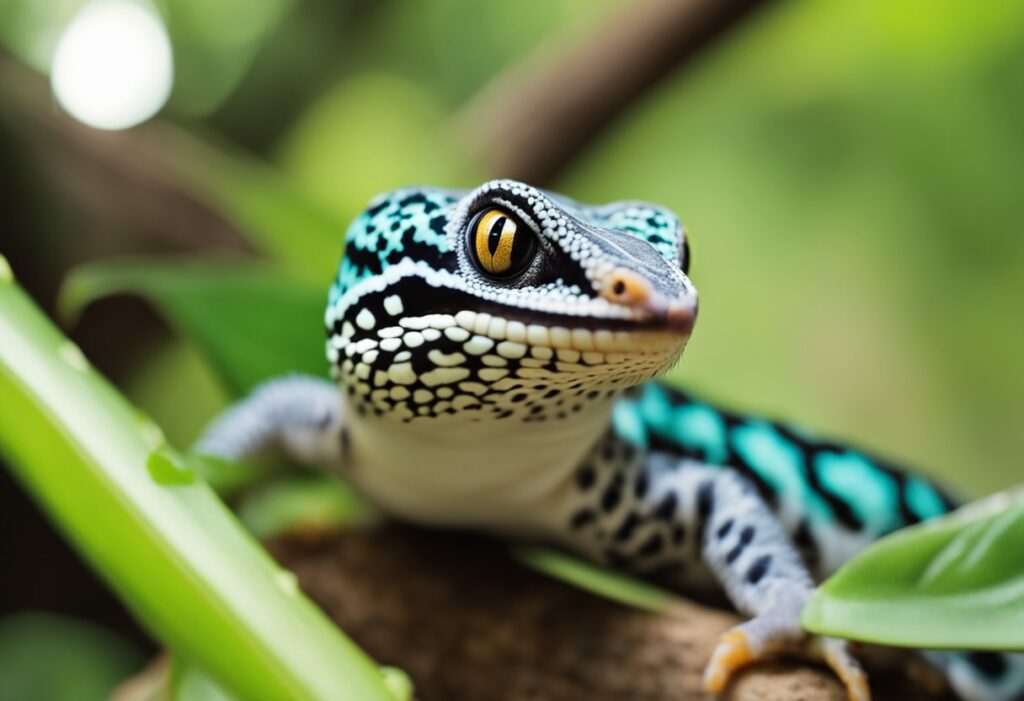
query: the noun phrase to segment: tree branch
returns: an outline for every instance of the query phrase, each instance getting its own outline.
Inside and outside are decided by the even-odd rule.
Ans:
[[[602,27],[582,40],[567,43],[561,36],[494,79],[452,119],[455,138],[494,176],[514,178],[541,185],[548,184],[566,165],[643,94],[691,59],[767,0],[649,0],[626,4],[626,9],[610,18]]]
[[[415,679],[418,701],[449,701],[461,699],[572,701],[671,701],[708,698],[701,687],[701,673],[720,634],[738,621],[733,614],[682,601],[662,616],[632,609],[599,598],[532,571],[511,560],[502,545],[483,539],[391,527],[371,532],[345,534],[318,539],[295,535],[272,542],[271,548],[277,559],[296,574],[303,589],[377,661],[403,668]],[[760,665],[741,674],[725,696],[726,701],[842,701],[846,696],[836,679],[826,670],[796,661]],[[945,699],[940,693],[929,695],[899,670],[874,675],[876,699]],[[898,657],[897,666],[907,668],[905,657]]]

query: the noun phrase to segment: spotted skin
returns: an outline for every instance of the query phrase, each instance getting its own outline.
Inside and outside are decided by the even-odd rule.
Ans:
[[[468,528],[556,543],[603,563],[659,578],[685,591],[720,588],[749,620],[729,632],[715,651],[705,679],[708,690],[721,691],[739,667],[784,650],[816,655],[835,669],[852,700],[868,699],[867,679],[842,640],[808,639],[799,627],[799,614],[818,580],[881,535],[950,510],[953,502],[939,489],[876,458],[779,423],[724,411],[657,382],[677,361],[693,328],[698,296],[686,273],[690,264],[685,232],[674,214],[656,205],[629,201],[591,207],[514,181],[497,179],[468,192],[422,187],[402,189],[376,198],[348,229],[344,257],[328,294],[326,351],[333,378],[341,387],[313,378],[287,378],[271,381],[216,421],[197,445],[200,452],[238,458],[277,446],[301,461],[334,468],[380,507],[405,520],[438,527]],[[1016,655],[930,654],[965,699],[1012,699],[1024,685],[1024,665]],[[502,276],[487,268],[503,235]],[[478,233],[473,222],[488,222]]]
[[[692,396],[659,383],[647,383],[620,400],[613,413],[614,433],[633,445],[736,470],[756,486],[759,493],[781,521],[818,578],[826,577],[857,551],[878,538],[896,530],[948,512],[954,505],[952,498],[936,486],[875,457],[834,442],[811,436],[799,429],[758,417],[747,417],[712,406]]]

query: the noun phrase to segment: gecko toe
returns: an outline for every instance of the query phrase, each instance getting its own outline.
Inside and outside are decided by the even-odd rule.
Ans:
[[[751,647],[746,634],[741,630],[733,629],[722,636],[712,655],[711,659],[705,671],[704,680],[705,687],[710,693],[717,694],[723,692],[736,671],[749,664],[757,659]]]

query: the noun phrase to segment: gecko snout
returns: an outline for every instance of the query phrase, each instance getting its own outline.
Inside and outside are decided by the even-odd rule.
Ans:
[[[642,275],[628,268],[618,267],[607,274],[602,281],[599,294],[610,302],[635,309],[665,321],[668,328],[688,335],[694,326],[697,310],[696,300],[686,297],[679,299],[670,299],[658,292],[650,281]]]

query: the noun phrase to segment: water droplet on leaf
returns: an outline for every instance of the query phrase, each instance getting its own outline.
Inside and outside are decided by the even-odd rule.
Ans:
[[[147,459],[146,467],[154,481],[166,485],[181,485],[194,483],[196,479],[196,474],[188,465],[185,460],[168,446],[164,446],[156,451],[152,452]]]

